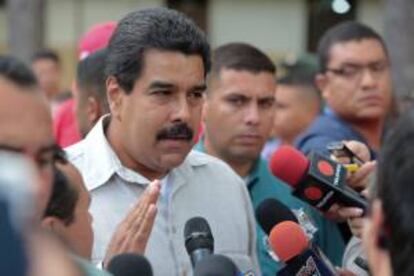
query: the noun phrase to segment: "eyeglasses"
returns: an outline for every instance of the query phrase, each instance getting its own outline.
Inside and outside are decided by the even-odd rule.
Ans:
[[[360,81],[364,71],[366,68],[375,79],[382,76],[385,71],[388,70],[389,66],[388,62],[384,61],[378,61],[380,62],[375,62],[364,65],[358,64],[354,64],[350,63],[346,64],[341,67],[337,68],[328,68],[325,70],[345,79],[352,81]]]
[[[42,148],[35,153],[28,153],[25,149],[18,147],[2,144],[0,144],[0,150],[9,151],[28,155],[32,157],[39,169],[43,170],[44,169],[51,169],[55,162],[66,163],[67,161],[66,155],[63,149],[59,146],[55,144]]]

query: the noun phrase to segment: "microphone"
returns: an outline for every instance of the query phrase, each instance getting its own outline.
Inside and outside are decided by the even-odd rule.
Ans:
[[[259,224],[267,235],[269,235],[273,227],[279,223],[283,221],[292,221],[298,223],[298,220],[292,211],[284,204],[277,200],[272,198],[269,198],[262,201],[256,209],[256,217]]]
[[[311,219],[305,212],[302,208],[296,210],[292,210],[284,204],[278,200],[274,198],[269,198],[262,201],[256,209],[256,217],[259,224],[267,235],[269,236],[271,231],[274,226],[281,222],[286,221],[292,221],[298,223],[302,228],[306,234],[309,239],[313,239],[314,235],[318,230],[314,223]]]
[[[285,266],[280,269],[277,274],[279,276],[290,276],[294,275],[301,276],[311,276],[315,275],[328,276],[332,276],[336,275],[335,270],[332,265],[326,257],[322,255],[321,251],[311,245],[302,229],[297,223],[290,221],[284,221],[275,226],[272,230],[269,237],[270,245],[281,261],[285,262]]]
[[[301,152],[290,146],[281,146],[272,156],[270,164],[270,169],[272,174],[288,184],[294,189],[293,195],[303,200],[322,211],[326,211],[335,203],[345,206],[352,207],[358,207],[366,211],[368,207],[367,201],[357,192],[346,185],[346,176],[347,172],[344,166],[319,153],[312,151],[308,160]]]
[[[153,274],[151,266],[148,260],[143,256],[135,254],[129,253],[125,253],[123,254],[119,254],[112,258],[108,265],[107,269],[112,275],[117,276],[134,276],[138,275],[143,276],[152,276]]]
[[[209,255],[204,258],[197,263],[194,272],[194,276],[231,276],[244,275],[239,272],[237,267],[234,263],[230,258],[223,255]]]
[[[200,217],[194,217],[187,221],[185,225],[184,232],[185,246],[187,251],[190,256],[193,269],[196,265],[196,264],[214,252],[214,239],[212,235],[211,230],[208,223],[204,218]]]

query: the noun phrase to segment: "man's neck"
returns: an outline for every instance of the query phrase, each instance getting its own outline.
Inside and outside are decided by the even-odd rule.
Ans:
[[[158,179],[162,179],[166,174],[167,176],[168,171],[156,171],[151,169],[136,161],[133,157],[129,155],[127,150],[123,146],[117,133],[121,133],[116,130],[115,123],[109,122],[107,129],[106,127],[105,135],[110,145],[123,166],[132,170],[138,173],[146,178],[150,180]],[[105,125],[103,129],[105,130]]]
[[[239,162],[232,160],[231,160],[220,155],[212,146],[208,140],[207,137],[204,141],[204,148],[206,153],[222,160],[228,164],[239,176],[243,178],[249,175],[250,172],[254,164],[254,163],[250,161],[248,162]]]
[[[377,151],[380,149],[382,132],[383,132],[383,126],[384,124],[382,120],[376,120],[374,121],[366,121],[355,123],[351,123],[352,127],[361,134],[368,144],[373,150]]]

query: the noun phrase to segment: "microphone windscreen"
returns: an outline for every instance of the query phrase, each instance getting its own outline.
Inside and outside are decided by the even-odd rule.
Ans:
[[[305,174],[309,166],[309,161],[304,154],[293,147],[284,145],[278,148],[272,156],[270,163],[270,169],[273,175],[285,182],[290,186],[295,187],[301,180]]]
[[[203,248],[209,249],[214,252],[214,240],[208,222],[204,218],[200,217],[194,217],[187,221],[184,228],[184,232],[185,246],[189,254],[196,249]]]
[[[239,271],[237,267],[231,259],[225,256],[221,255],[210,255],[198,262],[195,268],[194,272],[194,276],[235,276],[239,274]]]
[[[286,221],[278,224],[272,229],[269,238],[269,242],[271,247],[280,260],[286,263],[286,262],[295,257],[299,255],[306,249],[309,247],[309,241],[306,236],[300,225],[294,222],[290,221]]]
[[[148,260],[143,256],[135,254],[129,253],[125,253],[116,256],[111,259],[108,265],[107,270],[114,276],[134,276],[138,275],[143,276],[152,276],[153,274],[151,266]]]
[[[292,221],[298,223],[297,219],[293,212],[284,204],[278,200],[272,198],[268,198],[261,202],[256,209],[256,217],[260,225],[267,235],[269,235],[273,227],[279,223],[285,221]]]

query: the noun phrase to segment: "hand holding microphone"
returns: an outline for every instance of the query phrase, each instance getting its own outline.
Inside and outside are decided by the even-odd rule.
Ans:
[[[346,180],[347,174],[345,167],[325,156],[316,152],[312,152],[308,160],[301,152],[289,146],[282,146],[276,151],[272,157],[270,165],[271,172],[293,188],[293,194],[321,211],[325,212],[335,203],[341,206],[356,207],[360,208],[365,211],[368,205],[367,201],[359,193],[347,186]]]

